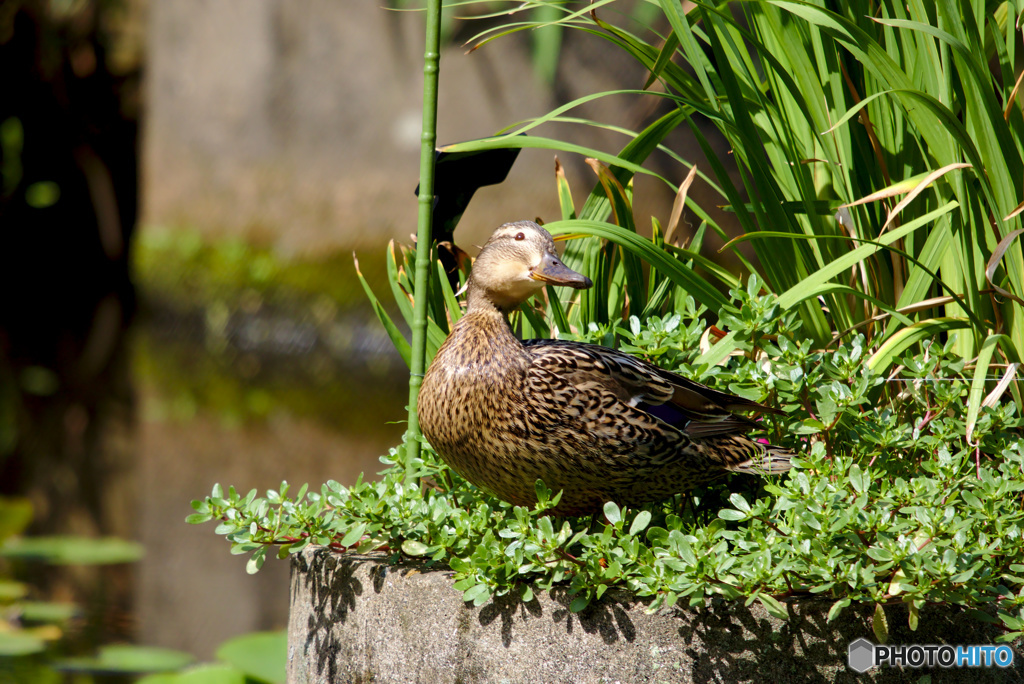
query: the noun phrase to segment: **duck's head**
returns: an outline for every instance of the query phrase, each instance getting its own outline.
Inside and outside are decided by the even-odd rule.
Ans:
[[[474,299],[482,295],[501,311],[510,311],[543,288],[545,284],[562,285],[580,289],[590,288],[593,284],[591,280],[565,266],[557,254],[552,236],[535,222],[521,221],[502,225],[492,235],[475,260],[469,285],[469,306],[473,307]]]

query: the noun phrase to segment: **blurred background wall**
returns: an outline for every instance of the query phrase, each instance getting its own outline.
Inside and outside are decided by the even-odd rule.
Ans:
[[[150,4],[146,60],[146,115],[143,144],[143,222],[149,224],[193,227],[210,236],[239,235],[267,241],[286,254],[377,245],[389,238],[407,239],[416,230],[413,190],[417,183],[422,93],[422,14],[372,3],[323,0],[183,0]],[[441,63],[438,142],[442,144],[492,135],[506,126],[544,113],[561,103],[601,88],[640,87],[646,76],[625,60],[611,62],[599,42],[568,35],[554,84],[545,83],[534,67],[529,33],[498,40],[468,54],[464,42],[495,21],[456,21],[449,29]],[[461,227],[478,240],[507,219],[557,216],[551,152],[525,151],[505,186],[490,189],[473,204]],[[574,114],[635,128],[644,122],[657,102],[637,108],[636,101],[620,98],[590,104]],[[591,130],[573,137],[591,145],[618,149],[626,138]],[[450,14],[470,16],[508,3],[484,3],[452,9]],[[581,160],[565,160],[582,174]],[[589,178],[579,192],[589,191]]]
[[[390,238],[406,239],[415,231],[416,211],[413,190],[417,183],[422,99],[422,20],[419,13],[388,11],[377,3],[317,1],[285,2],[277,0],[186,0],[182,2],[156,2],[150,7],[143,178],[145,223],[191,226],[210,236],[240,235],[267,241],[286,254],[378,245]],[[550,91],[534,75],[524,41],[501,41],[471,56],[451,43],[443,56],[438,141],[451,142],[490,135],[505,125],[546,111],[554,101]],[[538,156],[517,167],[517,192],[493,192],[478,215],[481,235],[503,217],[552,212],[551,163]]]

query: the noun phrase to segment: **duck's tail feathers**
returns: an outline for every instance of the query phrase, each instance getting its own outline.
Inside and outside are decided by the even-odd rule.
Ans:
[[[791,459],[795,454],[791,451],[780,447],[766,446],[763,451],[749,459],[729,466],[728,470],[744,473],[762,475],[771,475],[778,474],[788,471],[791,467]]]

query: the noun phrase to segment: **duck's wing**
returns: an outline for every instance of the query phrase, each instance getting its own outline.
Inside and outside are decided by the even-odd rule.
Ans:
[[[727,393],[715,390],[662,369],[630,355],[601,346],[561,340],[525,340],[524,345],[533,366],[555,373],[575,386],[584,388],[598,386],[616,396],[620,401],[649,414],[691,436],[700,438],[745,431],[754,425],[753,421],[735,414],[742,411],[777,412],[758,403]]]

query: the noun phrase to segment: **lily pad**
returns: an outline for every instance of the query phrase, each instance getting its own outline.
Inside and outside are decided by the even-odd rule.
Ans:
[[[18,607],[21,613],[21,617],[24,621],[51,623],[66,622],[80,612],[78,606],[72,603],[46,602],[21,602]]]
[[[117,538],[96,538],[65,536],[45,536],[39,537],[10,539],[0,547],[0,557],[14,558],[58,565],[102,565],[135,562],[142,558],[144,550],[141,544]]]
[[[287,648],[287,634],[284,630],[274,632],[259,632],[242,635],[226,642],[219,647],[216,654],[218,658],[230,664],[250,677],[273,684],[284,683],[286,676]]]
[[[33,509],[30,501],[26,498],[6,497],[0,497],[0,542],[7,538],[20,533],[24,531],[31,521],[33,514]]]
[[[192,662],[193,658],[190,654],[170,649],[130,645],[112,645],[101,648],[97,656],[93,658],[69,658],[54,662],[55,669],[67,672],[85,672],[99,674],[127,674],[174,671],[182,668]]]
[[[44,650],[46,646],[44,640],[38,637],[19,631],[13,632],[0,632],[0,657],[13,657],[27,655]]]
[[[247,684],[246,674],[233,666],[223,663],[209,663],[196,666],[179,673],[166,673],[149,675],[137,681],[137,684]]]
[[[11,580],[0,579],[0,604],[9,603],[21,598],[27,594],[29,588],[25,584]]]

